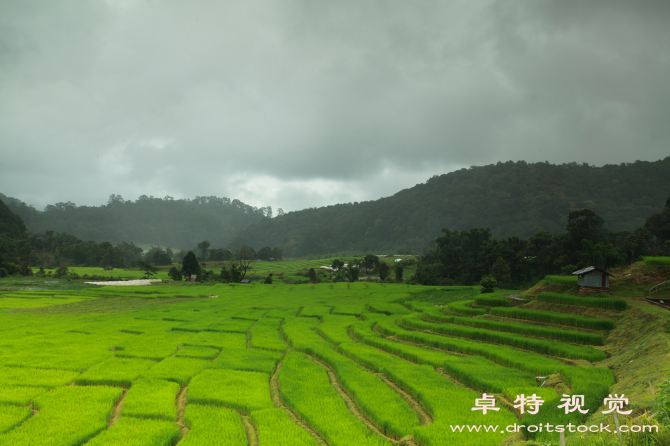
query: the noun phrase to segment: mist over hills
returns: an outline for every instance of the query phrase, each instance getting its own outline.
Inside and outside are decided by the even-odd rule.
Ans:
[[[460,170],[431,178],[427,182],[399,192],[392,196],[369,202],[341,204],[289,213],[273,219],[265,219],[248,227],[241,237],[252,246],[281,246],[286,256],[333,253],[359,250],[378,253],[403,251],[416,253],[434,245],[434,239],[441,234],[441,229],[468,230],[474,227],[489,227],[495,237],[519,236],[528,237],[542,230],[557,234],[564,232],[568,214],[575,209],[589,208],[602,217],[608,230],[630,230],[643,225],[648,216],[659,211],[670,193],[670,156],[660,161],[628,163],[598,167],[575,163],[556,165],[545,163],[508,162]]]
[[[178,248],[191,248],[201,241],[209,240],[213,247],[234,247],[246,243],[258,249],[264,246],[281,246],[286,257],[357,252],[395,253],[399,251],[417,253],[432,245],[442,228],[465,230],[475,227],[489,227],[495,237],[519,236],[526,238],[542,230],[557,234],[564,232],[568,213],[576,209],[589,208],[602,217],[608,230],[630,230],[643,225],[648,216],[659,211],[670,193],[670,156],[660,161],[627,163],[598,167],[574,163],[557,165],[546,163],[506,162],[460,170],[431,178],[425,183],[400,191],[392,196],[366,202],[340,204],[292,212],[272,218],[272,208],[257,208],[229,198],[198,197],[190,201],[142,196],[135,201],[127,201],[113,194],[106,205],[77,207],[74,203],[58,203],[39,211],[14,198],[0,196],[12,211],[23,218],[30,232],[53,231],[70,233],[84,240],[147,243]]]

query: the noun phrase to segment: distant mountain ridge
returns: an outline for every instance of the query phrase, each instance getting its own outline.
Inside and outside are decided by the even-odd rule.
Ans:
[[[122,241],[152,244],[177,248],[191,248],[203,240],[209,240],[214,247],[225,246],[231,242],[238,233],[251,224],[271,215],[272,211],[271,207],[257,208],[246,204],[238,200],[221,197],[197,197],[192,200],[188,199],[158,198],[142,195],[136,201],[124,200],[120,195],[111,195],[107,205],[98,206],[77,206],[71,202],[48,205],[44,211],[39,211],[17,199],[0,194],[0,199],[4,201],[10,209],[24,220],[29,231],[35,233],[43,233],[48,230],[71,234],[83,240],[117,243]]]
[[[607,228],[615,230],[630,230],[643,225],[647,217],[661,210],[670,192],[670,156],[660,161],[627,163],[598,167],[574,163],[557,165],[546,163],[506,162],[460,170],[431,178],[425,183],[400,191],[392,196],[368,202],[340,204],[292,212],[272,218],[272,208],[257,208],[229,198],[200,197],[190,200],[163,199],[144,196],[135,201],[127,201],[113,194],[107,204],[99,207],[77,206],[71,203],[50,204],[42,213],[16,199],[0,195],[11,211],[22,217],[31,233],[51,230],[70,233],[84,240],[147,243],[178,248],[192,248],[200,241],[209,240],[213,247],[248,244],[257,249],[266,246],[283,248],[285,257],[363,252],[384,253],[410,252],[417,253],[432,245],[443,229],[468,230],[474,227],[489,227],[495,237],[519,236],[526,238],[542,230],[557,234],[565,231],[568,212],[587,207],[602,217]]]
[[[574,163],[557,165],[546,163],[506,162],[460,170],[431,178],[427,182],[399,192],[392,196],[369,202],[342,204],[288,213],[273,219],[265,219],[247,228],[241,238],[252,246],[282,246],[285,256],[314,255],[358,251],[389,253],[401,251],[421,252],[427,247],[432,247],[442,228],[454,230],[468,230],[474,227],[489,227],[495,237],[519,236],[528,237],[542,230],[557,234],[564,232],[569,212],[583,208],[591,209],[603,218],[607,228],[615,230],[631,230],[644,224],[646,218],[662,209],[670,190],[670,156],[660,161],[627,163],[598,167]]]

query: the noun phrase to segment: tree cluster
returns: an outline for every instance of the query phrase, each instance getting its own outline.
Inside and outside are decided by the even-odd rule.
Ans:
[[[42,212],[16,199],[0,194],[0,199],[4,200],[11,210],[25,221],[28,230],[34,233],[42,233],[48,230],[71,234],[80,239],[116,243],[126,240],[178,248],[188,248],[194,246],[201,240],[209,240],[215,245],[226,246],[234,239],[236,235],[250,224],[272,217],[272,209],[268,207],[256,208],[235,199],[209,196],[192,199],[175,199],[169,196],[159,198],[142,195],[135,201],[125,200],[119,195],[110,195],[107,205],[97,206],[78,206],[71,202],[48,205]]]
[[[639,227],[631,232],[604,229],[604,220],[590,209],[583,209],[569,212],[565,234],[554,235],[544,230],[527,239],[512,237],[496,239],[488,228],[474,228],[467,231],[454,231],[443,229],[443,235],[436,239],[435,247],[422,257],[412,282],[427,285],[470,285],[482,281],[484,277],[497,280],[497,286],[512,288],[527,285],[550,274],[568,274],[580,268],[591,266],[607,269],[635,262],[639,257],[653,252],[663,254],[670,245],[665,238],[664,225],[670,223],[670,208],[666,207],[662,212],[649,217],[643,227]]]

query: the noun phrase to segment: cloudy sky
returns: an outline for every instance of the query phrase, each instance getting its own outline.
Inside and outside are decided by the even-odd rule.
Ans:
[[[69,200],[79,205],[101,205],[113,193],[135,201],[140,194],[186,198],[205,195],[227,196],[254,205],[291,210],[379,198],[459,168],[511,160],[590,163],[595,165],[660,159],[670,155],[670,1],[560,0],[553,1],[259,0],[231,1],[73,0],[0,0],[0,191],[42,209],[46,204]]]

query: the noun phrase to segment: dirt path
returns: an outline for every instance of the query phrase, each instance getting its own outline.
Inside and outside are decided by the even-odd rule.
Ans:
[[[283,409],[294,423],[300,427],[313,437],[319,446],[329,446],[325,439],[322,437],[308,425],[295,413],[288,407],[284,403],[281,398],[278,378],[278,374],[284,361],[282,359],[278,364],[270,380],[270,392],[272,401],[275,407]]]
[[[377,376],[389,387],[401,396],[401,398],[407,402],[410,407],[415,413],[421,425],[428,425],[434,423],[432,418],[423,407],[419,401],[414,398],[411,394],[406,391],[389,379],[382,373],[376,373],[370,370],[369,371]]]
[[[246,346],[249,350],[250,349],[252,348],[251,343],[252,335],[251,333],[254,327],[257,325],[258,321],[259,320],[256,320],[250,329],[247,331],[246,336]]]
[[[249,416],[241,415],[242,422],[247,436],[247,440],[248,446],[259,446],[258,433],[256,428]]]
[[[110,428],[118,422],[121,416],[122,409],[128,390],[129,389],[123,389],[122,395],[118,402],[115,404],[110,415],[108,419],[108,428]]]
[[[388,436],[380,429],[366,416],[352,397],[341,385],[335,372],[327,365],[312,356],[309,357],[326,370],[331,384],[343,400],[346,406],[352,414],[367,426],[370,430],[394,444],[398,444],[398,440]]]
[[[175,405],[177,412],[176,423],[180,430],[180,440],[189,432],[190,428],[186,425],[184,416],[187,403],[186,398],[187,390],[188,386],[181,388],[176,397],[175,401]]]
[[[418,399],[417,399],[410,393],[392,381],[385,375],[381,373],[378,373],[357,362],[360,365],[370,372],[375,374],[391,388],[399,394],[408,404],[417,416],[421,425],[433,424],[433,420],[431,416],[423,406]],[[359,339],[354,336],[352,331],[350,328],[349,333],[350,337],[357,342],[362,343]],[[397,356],[385,351],[372,346],[368,346],[390,355]],[[398,356],[397,357],[406,361],[408,360],[405,359]]]

